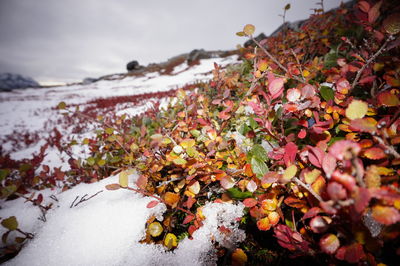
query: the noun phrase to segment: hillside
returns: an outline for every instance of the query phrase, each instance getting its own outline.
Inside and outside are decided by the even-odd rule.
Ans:
[[[0,94],[1,152],[1,226],[3,259],[9,265],[156,265],[238,265],[341,264],[391,265],[400,252],[399,133],[400,129],[399,68],[400,11],[396,1],[368,0],[346,5],[329,12],[319,9],[307,20],[294,27],[287,27],[267,38],[254,38],[255,26],[248,23],[238,34],[252,40],[245,48],[204,59],[186,60],[188,55],[177,56],[165,63],[152,65],[124,74],[106,76],[92,83],[60,87],[13,91]]]

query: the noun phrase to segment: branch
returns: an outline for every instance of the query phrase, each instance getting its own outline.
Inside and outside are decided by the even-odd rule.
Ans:
[[[296,177],[294,177],[293,180],[295,183],[303,187],[304,188],[315,197],[318,201],[323,202],[325,201],[321,198],[321,196],[316,193],[310,186],[304,183],[299,179]]]
[[[284,72],[289,73],[288,69],[281,64],[277,59],[264,48],[253,36],[250,36],[251,40],[253,40],[271,60],[277,64]],[[302,83],[306,83],[303,80],[296,76],[293,76],[293,80],[294,79]]]
[[[365,64],[359,69],[354,80],[352,84],[352,88],[353,90],[358,83],[359,79],[360,79],[363,72],[371,62],[375,60],[377,56],[379,56],[385,49],[385,48],[389,42],[393,39],[393,36],[389,36],[380,48],[373,56],[369,58]]]
[[[83,195],[80,200],[76,203],[74,203],[78,200],[79,196],[76,196],[75,200],[71,203],[70,208],[72,208],[78,206],[79,204],[89,200],[94,197],[101,193],[102,192],[104,191],[102,190],[99,191],[88,198],[85,198],[89,195],[87,194]]]

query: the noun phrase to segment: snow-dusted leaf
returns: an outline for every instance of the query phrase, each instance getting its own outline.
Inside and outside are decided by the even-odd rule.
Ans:
[[[328,254],[334,254],[339,247],[340,246],[340,242],[337,236],[333,234],[325,234],[320,240],[319,244],[321,248],[321,250]]]

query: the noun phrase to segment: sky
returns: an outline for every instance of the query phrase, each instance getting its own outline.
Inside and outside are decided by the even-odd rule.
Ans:
[[[238,37],[235,33],[242,30],[243,26],[250,23],[256,26],[256,34],[263,32],[268,35],[281,25],[283,19],[278,15],[283,13],[283,7],[290,2],[291,7],[286,16],[286,21],[294,21],[307,18],[317,6],[316,0],[156,0],[7,0],[0,0],[0,73],[7,72],[16,73],[31,77],[43,84],[57,82],[74,82],[89,77],[97,77],[108,74],[126,72],[126,65],[129,61],[136,60],[142,65],[164,61],[176,55],[189,52],[194,49],[219,50],[229,50],[244,42],[243,37]],[[325,10],[338,6],[342,0],[324,0]]]

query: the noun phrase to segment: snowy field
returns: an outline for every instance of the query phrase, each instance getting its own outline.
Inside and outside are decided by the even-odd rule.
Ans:
[[[203,211],[206,220],[201,228],[194,233],[192,241],[187,238],[180,242],[178,248],[172,252],[166,252],[163,246],[142,244],[138,243],[145,235],[145,226],[147,219],[154,215],[161,218],[166,208],[162,203],[151,209],[145,207],[152,199],[131,191],[125,190],[109,191],[105,189],[105,185],[118,182],[118,176],[113,176],[99,182],[90,184],[81,184],[63,193],[57,189],[41,191],[44,198],[43,204],[53,203],[53,207],[47,213],[45,222],[39,219],[41,212],[39,208],[21,198],[14,200],[1,202],[0,217],[4,219],[11,216],[16,216],[20,229],[33,234],[34,238],[26,243],[21,252],[13,259],[4,265],[212,265],[216,263],[212,239],[224,246],[231,246],[244,239],[244,233],[237,228],[236,218],[241,217],[243,206],[212,203],[207,204]],[[91,84],[67,86],[54,88],[17,90],[0,94],[0,137],[3,151],[8,151],[13,159],[31,158],[33,154],[38,152],[44,139],[52,128],[56,127],[61,116],[56,107],[61,100],[69,104],[84,104],[93,99],[119,96],[136,95],[150,92],[167,91],[188,84],[209,79],[214,62],[223,66],[236,62],[236,56],[231,57],[202,60],[200,64],[187,69],[186,63],[175,68],[171,75],[160,75],[156,73],[149,73],[142,77],[128,77],[121,79],[99,81]],[[64,170],[69,167],[65,160],[65,155],[56,150],[49,148],[46,152],[44,163],[52,167],[60,167]],[[16,148],[15,143],[11,141],[12,135],[23,132],[39,135],[38,141]],[[146,105],[130,107],[118,112],[133,115],[146,110]],[[228,239],[217,230],[219,225],[233,230],[233,234]],[[138,174],[132,174],[129,181],[132,186]],[[94,133],[89,131],[76,138],[81,139]],[[76,204],[84,196],[93,198]],[[63,134],[69,134],[67,129],[59,127]],[[77,150],[75,156],[85,156],[81,151]],[[0,235],[7,231],[4,227],[0,227]],[[15,237],[17,233],[13,232],[8,237]]]

